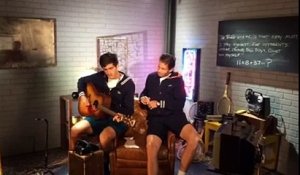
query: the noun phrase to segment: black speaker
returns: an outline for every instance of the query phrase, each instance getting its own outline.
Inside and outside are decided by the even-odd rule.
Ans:
[[[214,102],[210,101],[198,101],[197,104],[197,118],[206,119],[206,115],[212,115],[214,112]]]
[[[256,162],[255,158],[256,152],[255,147],[249,142],[245,139],[242,139],[236,136],[231,135],[221,134],[220,145],[219,166],[219,171],[225,174],[234,174],[247,175],[251,175],[253,174]]]

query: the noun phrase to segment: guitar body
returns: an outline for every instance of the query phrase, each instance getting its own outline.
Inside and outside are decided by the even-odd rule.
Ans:
[[[78,103],[78,108],[80,115],[87,116],[93,116],[98,119],[103,118],[107,115],[105,115],[106,113],[100,108],[103,107],[110,108],[111,101],[111,97],[103,93],[97,91],[93,84],[89,83],[87,85],[86,92],[87,102],[85,98],[81,98],[80,96]]]
[[[111,97],[103,93],[97,91],[93,84],[89,83],[87,85],[86,92],[86,96],[79,97],[78,106],[78,110],[80,114],[80,115],[87,116],[92,116],[98,119],[104,118],[108,116],[112,116],[113,117],[117,115],[118,116],[120,121],[117,122],[122,122],[126,124],[127,126],[134,127],[134,126],[136,122],[132,117],[126,117],[122,114],[117,113],[109,109],[111,104]]]

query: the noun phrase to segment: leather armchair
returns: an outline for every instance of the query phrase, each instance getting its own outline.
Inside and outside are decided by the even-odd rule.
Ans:
[[[130,174],[139,175],[147,175],[147,163],[146,142],[147,120],[147,111],[142,109],[141,108],[138,100],[135,100],[135,110],[133,116],[133,118],[137,121],[134,127],[127,129],[129,130],[125,133],[125,137],[134,137],[135,142],[140,148],[124,148],[125,139],[120,139],[116,141],[115,149],[112,150],[109,155],[110,157],[110,169],[111,175],[126,175]],[[172,132],[168,133],[168,138],[162,145],[158,154],[159,170],[159,175],[174,175],[175,151],[175,136]]]

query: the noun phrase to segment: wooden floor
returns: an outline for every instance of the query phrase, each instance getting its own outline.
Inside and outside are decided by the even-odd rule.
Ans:
[[[3,175],[18,175],[35,174],[31,172],[33,172],[39,168],[44,167],[45,161],[44,152],[40,152],[36,153],[22,155],[3,158],[2,163]],[[51,167],[56,166],[50,170],[56,175],[68,175],[68,168],[67,151],[60,149],[53,149],[48,151],[48,166]],[[204,162],[202,163],[193,163],[190,167],[187,175],[197,175],[201,174],[206,175],[220,175],[217,173],[209,170],[209,162]],[[179,167],[180,161],[176,158],[175,167],[175,175],[176,175]]]
[[[0,175],[4,174],[2,173],[2,171],[3,173],[2,168],[1,155],[0,153]]]
[[[45,167],[45,152],[41,152],[31,153],[15,156],[6,157],[2,157],[2,167],[3,175],[19,175],[30,174],[26,172],[32,172],[33,170]],[[67,159],[67,153],[66,151],[59,148],[55,149],[52,149],[48,151],[48,166],[58,167],[58,166],[62,167],[62,166],[66,165]]]
[[[29,154],[17,156],[9,157],[2,158],[2,171],[3,171],[1,175],[16,175],[37,174],[33,172],[39,168],[45,166],[44,152],[39,152],[37,153]],[[67,151],[60,149],[52,149],[54,150],[49,150],[48,155],[48,165],[52,171],[56,175],[68,175],[68,166]],[[192,163],[186,175],[221,175],[222,173],[214,171],[212,166],[210,164],[210,159],[208,156],[205,161],[201,162],[196,162]],[[176,175],[181,161],[176,158],[175,165],[175,175]],[[260,175],[278,175],[275,173],[273,173],[261,171]]]
[[[207,163],[193,163],[190,167],[188,173],[187,171],[187,175],[220,175],[219,173],[213,172],[208,169],[208,167]],[[55,170],[55,175],[68,175],[68,171],[67,166],[63,166],[58,169]],[[175,174],[173,175],[177,175],[178,168],[180,163],[178,159],[176,159],[175,166]]]

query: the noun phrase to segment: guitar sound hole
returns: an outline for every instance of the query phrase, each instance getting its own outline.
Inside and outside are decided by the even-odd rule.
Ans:
[[[99,103],[96,99],[93,104],[93,105],[97,110],[98,108]]]

